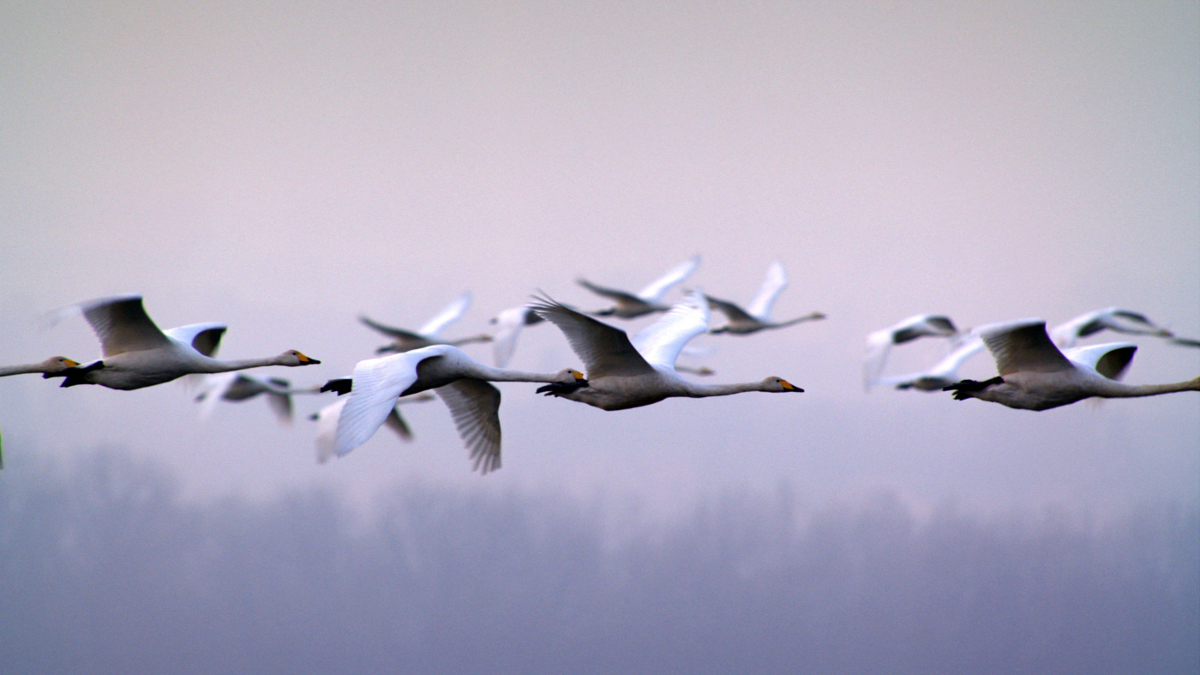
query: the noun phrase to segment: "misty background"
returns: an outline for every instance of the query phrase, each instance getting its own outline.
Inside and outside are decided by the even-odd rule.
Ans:
[[[32,363],[58,353],[85,362],[98,357],[97,338],[78,316],[47,327],[46,314],[73,301],[137,291],[161,328],[214,320],[230,324],[219,355],[233,359],[300,349],[322,366],[258,371],[307,387],[347,373],[385,341],[355,320],[358,314],[414,329],[467,289],[475,304],[445,338],[487,331],[489,318],[540,291],[584,309],[604,306],[574,279],[635,290],[694,253],[704,260],[687,285],[746,303],[772,260],[782,260],[792,281],[773,312],[778,319],[822,310],[828,320],[750,336],[700,336],[715,382],[785,377],[806,393],[679,400],[613,413],[534,395],[535,385],[501,384],[504,468],[484,478],[474,473],[442,403],[405,406],[413,443],[382,433],[343,459],[317,466],[310,413],[332,399],[298,396],[294,424],[277,425],[263,400],[220,406],[207,422],[180,384],[123,392],[16,377],[0,379],[4,467],[0,474],[0,649],[25,671],[161,669],[164,660],[198,672],[344,669],[738,671],[909,669],[913,672],[1193,672],[1199,642],[1200,397],[1187,393],[1030,413],[938,394],[863,389],[860,377],[865,335],[915,313],[946,313],[961,327],[1037,315],[1052,324],[1113,304],[1142,312],[1186,337],[1200,338],[1200,14],[1196,3],[692,3],[286,3],[0,3],[0,318],[0,363]],[[1200,375],[1200,351],[1140,337],[1127,383],[1172,382]],[[544,324],[524,331],[510,367],[544,372],[581,365],[557,330]],[[889,373],[924,369],[945,352],[930,340],[893,349]],[[960,374],[990,378],[995,365],[980,354]],[[489,346],[465,349],[489,364]]]

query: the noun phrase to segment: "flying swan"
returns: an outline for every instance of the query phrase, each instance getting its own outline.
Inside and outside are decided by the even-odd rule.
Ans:
[[[727,323],[711,330],[713,334],[725,333],[739,335],[750,334],[761,330],[781,328],[803,322],[827,318],[820,312],[815,312],[783,322],[775,322],[770,319],[770,312],[778,296],[789,284],[783,265],[777,261],[769,266],[765,279],[755,297],[746,309],[728,301],[706,296],[710,307],[720,311],[727,317]]]
[[[225,361],[206,356],[195,346],[218,337],[225,329],[224,325],[211,323],[194,324],[162,332],[145,312],[140,295],[123,295],[84,302],[67,309],[80,309],[100,340],[103,358],[84,366],[71,367],[54,373],[46,373],[43,377],[64,377],[63,387],[85,384],[95,384],[117,390],[132,390],[164,383],[193,373],[218,373],[272,365],[301,366],[321,363],[295,350],[289,350],[273,357]]]
[[[488,382],[497,381],[573,384],[583,380],[583,374],[570,369],[547,374],[492,368],[476,362],[456,347],[449,345],[434,345],[402,353],[361,361],[355,367],[352,377],[330,380],[321,390],[351,394],[339,416],[332,452],[341,457],[367,441],[385,421],[395,406],[397,398],[433,389],[449,408],[460,436],[470,451],[475,469],[484,474],[500,468],[501,432],[498,411],[501,398],[499,390]]]
[[[393,343],[379,347],[375,353],[402,352],[436,344],[451,344],[456,346],[471,343],[492,341],[491,335],[481,334],[450,341],[441,340],[439,336],[444,329],[463,315],[471,304],[471,293],[467,291],[431,319],[415,331],[398,328],[376,322],[364,315],[359,316],[360,322],[393,339]]]
[[[552,384],[539,388],[538,392],[570,399],[610,411],[650,405],[669,397],[703,397],[728,395],[752,391],[775,392],[799,392],[803,390],[778,377],[770,377],[758,382],[735,384],[697,384],[680,377],[673,366],[685,343],[708,329],[709,307],[703,293],[694,290],[656,322],[637,334],[631,341],[625,332],[569,308],[546,297],[532,305],[537,313],[560,328],[574,351],[585,363],[587,378],[574,383]]]
[[[1074,359],[1066,357],[1052,342],[1041,319],[1026,319],[987,325],[976,330],[995,359],[1000,376],[981,382],[964,380],[944,388],[953,392],[956,400],[972,398],[995,402],[1013,408],[1039,411],[1066,405],[1089,397],[1110,398],[1142,397],[1184,391],[1200,391],[1200,377],[1173,384],[1131,385],[1117,381],[1137,348],[1132,344],[1098,345],[1078,350]]]

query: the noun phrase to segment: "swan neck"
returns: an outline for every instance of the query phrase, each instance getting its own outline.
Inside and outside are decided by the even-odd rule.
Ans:
[[[0,377],[12,375],[44,372],[40,364],[33,364],[31,365],[12,366],[6,367],[0,367]]]
[[[684,393],[690,397],[707,397],[731,395],[746,392],[764,390],[761,382],[718,384],[703,384],[681,379]]]

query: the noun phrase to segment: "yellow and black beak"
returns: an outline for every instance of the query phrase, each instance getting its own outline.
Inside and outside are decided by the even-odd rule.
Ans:
[[[297,355],[302,365],[316,365],[321,363],[321,361],[311,358],[302,353],[298,352],[297,351]]]
[[[800,393],[804,392],[804,390],[791,384],[790,382],[781,379],[780,383],[784,390],[787,391]]]

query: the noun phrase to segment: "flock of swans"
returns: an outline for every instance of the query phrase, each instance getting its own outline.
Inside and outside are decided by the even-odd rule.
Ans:
[[[777,376],[747,383],[703,384],[682,377],[680,371],[710,375],[712,371],[675,365],[688,342],[702,333],[744,335],[826,318],[819,311],[778,323],[770,318],[772,307],[788,282],[782,263],[773,262],[757,295],[745,308],[690,288],[674,305],[663,302],[666,293],[686,280],[700,264],[697,255],[633,294],[578,279],[580,285],[614,303],[612,307],[586,313],[542,294],[493,318],[494,333],[445,342],[440,333],[467,311],[471,295],[465,294],[416,331],[392,327],[361,316],[360,321],[392,339],[375,357],[358,362],[351,375],[306,388],[292,388],[288,380],[255,376],[242,371],[265,366],[303,367],[321,363],[294,349],[266,358],[226,361],[215,358],[226,325],[203,322],[161,331],[145,311],[140,294],[87,300],[59,311],[58,318],[80,311],[101,342],[101,357],[85,365],[60,355],[35,364],[0,368],[0,376],[34,373],[62,380],[61,387],[91,384],[122,390],[140,389],[187,377],[206,417],[220,401],[242,401],[264,395],[281,421],[291,421],[292,395],[337,392],[338,400],[317,412],[317,461],[348,454],[386,425],[406,440],[412,434],[399,411],[399,404],[432,399],[431,391],[446,404],[476,470],[485,474],[501,467],[500,392],[492,382],[525,382],[542,384],[535,392],[612,411],[649,405],[671,397],[701,398],[753,392],[798,393],[805,390]],[[974,398],[1022,409],[1043,410],[1085,399],[1147,396],[1200,389],[1200,377],[1174,384],[1130,385],[1120,381],[1137,347],[1129,341],[1078,347],[1077,340],[1103,330],[1160,337],[1182,346],[1200,346],[1200,341],[1178,337],[1140,314],[1114,307],[1085,314],[1048,331],[1040,318],[997,323],[962,332],[944,315],[917,315],[869,335],[863,373],[865,389],[883,385],[923,391],[951,391],[955,400]],[[546,374],[507,369],[521,329],[544,322],[555,325],[583,364],[584,372],[570,367]],[[898,375],[883,375],[891,348],[922,338],[948,339],[952,351],[927,371]],[[983,381],[959,380],[956,373],[965,361],[985,348],[992,354],[999,375]],[[661,317],[634,335],[593,317],[632,318],[661,313]],[[495,366],[486,366],[464,353],[457,345],[491,341]],[[727,322],[710,329],[710,308],[722,312]]]

